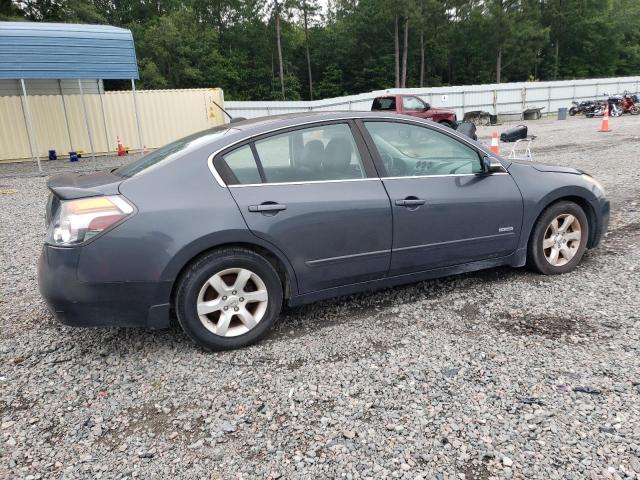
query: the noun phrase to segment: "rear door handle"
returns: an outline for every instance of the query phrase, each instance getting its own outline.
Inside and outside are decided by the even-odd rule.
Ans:
[[[423,205],[427,202],[423,199],[415,198],[408,198],[400,200],[395,200],[395,205],[398,206],[418,206]]]
[[[250,212],[277,212],[282,210],[286,210],[287,206],[282,204],[272,203],[266,203],[258,205],[251,205],[247,207]]]

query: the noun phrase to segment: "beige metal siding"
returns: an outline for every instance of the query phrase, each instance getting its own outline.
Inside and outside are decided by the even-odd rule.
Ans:
[[[137,91],[141,127],[144,144],[140,144],[136,123],[132,91],[107,92],[101,97],[104,104],[104,117],[101,106],[100,96],[96,94],[84,94],[94,146],[97,153],[115,152],[117,137],[125,146],[134,150],[143,147],[156,148],[186,135],[225,123],[224,113],[211,101],[223,106],[224,101],[222,89],[206,89]],[[70,150],[90,152],[89,138],[85,123],[80,94],[66,95],[29,95],[28,99],[34,128],[35,140],[41,157],[46,157],[48,150],[54,149],[60,154],[66,154]],[[20,96],[0,96],[0,161],[31,158],[26,126]],[[71,146],[64,118],[63,97],[65,102],[71,137]]]

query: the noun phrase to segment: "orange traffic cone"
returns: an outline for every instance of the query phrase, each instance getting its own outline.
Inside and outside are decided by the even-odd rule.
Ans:
[[[499,148],[498,134],[495,130],[492,135],[491,145],[490,149],[493,153],[498,154],[500,153]]]
[[[117,155],[119,156],[123,156],[127,155],[127,151],[120,141],[119,136],[117,138]]]
[[[609,128],[609,107],[607,106],[605,110],[601,125],[598,131],[601,132],[607,132],[611,131]]]

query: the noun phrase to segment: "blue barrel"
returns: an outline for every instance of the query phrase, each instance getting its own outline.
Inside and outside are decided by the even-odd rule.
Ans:
[[[567,113],[568,109],[566,108],[558,108],[558,112],[557,119],[560,120],[566,120],[567,116]]]
[[[77,162],[78,160],[78,156],[77,152],[73,151],[70,151],[69,154],[70,162]]]
[[[57,160],[57,155],[55,150],[49,150],[48,153],[48,159],[51,160]]]

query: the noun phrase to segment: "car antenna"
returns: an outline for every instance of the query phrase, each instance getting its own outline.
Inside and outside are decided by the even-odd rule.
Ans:
[[[235,118],[230,115],[224,108],[211,98],[211,102],[215,105],[229,117],[230,123],[235,123],[243,120],[247,119],[243,117],[237,117]]]

